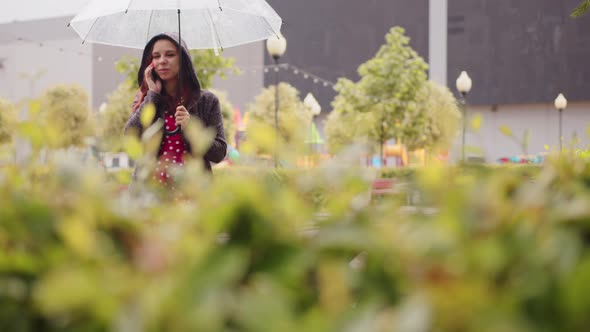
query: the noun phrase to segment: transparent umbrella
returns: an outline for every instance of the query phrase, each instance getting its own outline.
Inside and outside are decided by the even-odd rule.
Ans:
[[[86,7],[73,18],[69,25],[74,29],[84,42],[88,42],[142,49],[152,36],[159,33],[178,31],[190,49],[221,49],[275,37],[279,38],[282,20],[270,5],[263,0],[105,0],[91,0]]]

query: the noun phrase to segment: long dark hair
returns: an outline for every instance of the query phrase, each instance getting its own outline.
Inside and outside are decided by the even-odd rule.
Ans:
[[[182,54],[179,72],[182,82],[182,89],[181,94],[184,102],[187,103],[193,98],[198,99],[200,95],[201,87],[195,72],[187,45],[182,41]],[[178,36],[173,33],[163,33],[155,36],[147,43],[144,49],[141,64],[138,73],[137,81],[139,86],[139,90],[137,94],[140,96],[138,101],[134,107],[133,112],[137,111],[137,110],[143,101],[149,89],[147,84],[144,80],[144,73],[146,69],[152,62],[152,54],[153,48],[156,42],[165,38],[178,46]],[[167,92],[171,95],[174,96],[174,92]],[[172,99],[178,99],[178,95],[177,97]]]

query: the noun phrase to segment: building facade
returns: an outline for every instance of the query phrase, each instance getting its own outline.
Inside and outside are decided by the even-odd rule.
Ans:
[[[467,114],[469,118],[477,114],[483,118],[483,126],[478,133],[467,133],[466,144],[479,147],[488,162],[495,162],[498,158],[524,153],[513,139],[503,135],[498,128],[504,125],[509,126],[517,137],[522,137],[525,131],[530,131],[529,153],[545,152],[545,145],[555,147],[559,145],[558,113],[553,106],[553,101],[559,93],[564,93],[570,102],[563,114],[563,135],[566,142],[575,135],[588,145],[587,127],[590,123],[590,52],[590,15],[577,19],[570,18],[569,13],[579,4],[578,0],[395,0],[343,1],[339,0],[309,1],[269,0],[285,21],[284,32],[289,45],[283,60],[334,82],[339,77],[358,78],[356,68],[376,53],[390,27],[398,25],[404,27],[411,40],[411,45],[430,65],[430,79],[446,85],[455,93],[455,81],[461,71],[466,70],[473,80],[473,88],[468,97]],[[286,71],[282,77],[297,87],[305,95],[308,91],[315,94],[325,110],[329,110],[335,92]],[[272,74],[265,77],[266,86],[275,82]],[[267,56],[264,63],[271,64],[272,60]]]

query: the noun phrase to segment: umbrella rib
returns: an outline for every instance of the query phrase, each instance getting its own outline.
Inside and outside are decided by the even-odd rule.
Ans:
[[[150,16],[147,29],[146,38],[146,45],[149,40],[150,34],[150,29],[152,20],[153,12],[155,11],[151,10]]]
[[[90,29],[89,29],[82,42],[82,44],[84,44],[87,38],[97,22],[99,18],[100,18],[102,17],[97,17],[93,23]]]
[[[221,43],[219,35],[212,16],[208,8],[207,10],[212,28],[215,34],[217,41],[217,43],[220,47],[223,52],[224,49],[222,43]]]
[[[275,34],[278,39],[282,39],[279,36],[279,35],[274,29],[268,20],[264,15],[263,17],[264,19],[271,31]]]
[[[125,13],[126,15],[128,11],[134,0],[130,0],[128,4],[126,11],[125,9]]]

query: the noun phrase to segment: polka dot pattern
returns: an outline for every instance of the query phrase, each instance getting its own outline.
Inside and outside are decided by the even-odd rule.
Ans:
[[[178,167],[182,167],[184,164],[184,160],[183,156],[187,153],[185,144],[180,133],[169,136],[165,136],[162,142],[161,149],[162,153],[159,160],[153,176],[154,180],[159,182],[165,187],[171,187],[174,189],[173,181],[171,175],[169,166]],[[173,115],[166,111],[165,116],[165,123],[167,130],[172,131],[176,129],[175,119]]]

